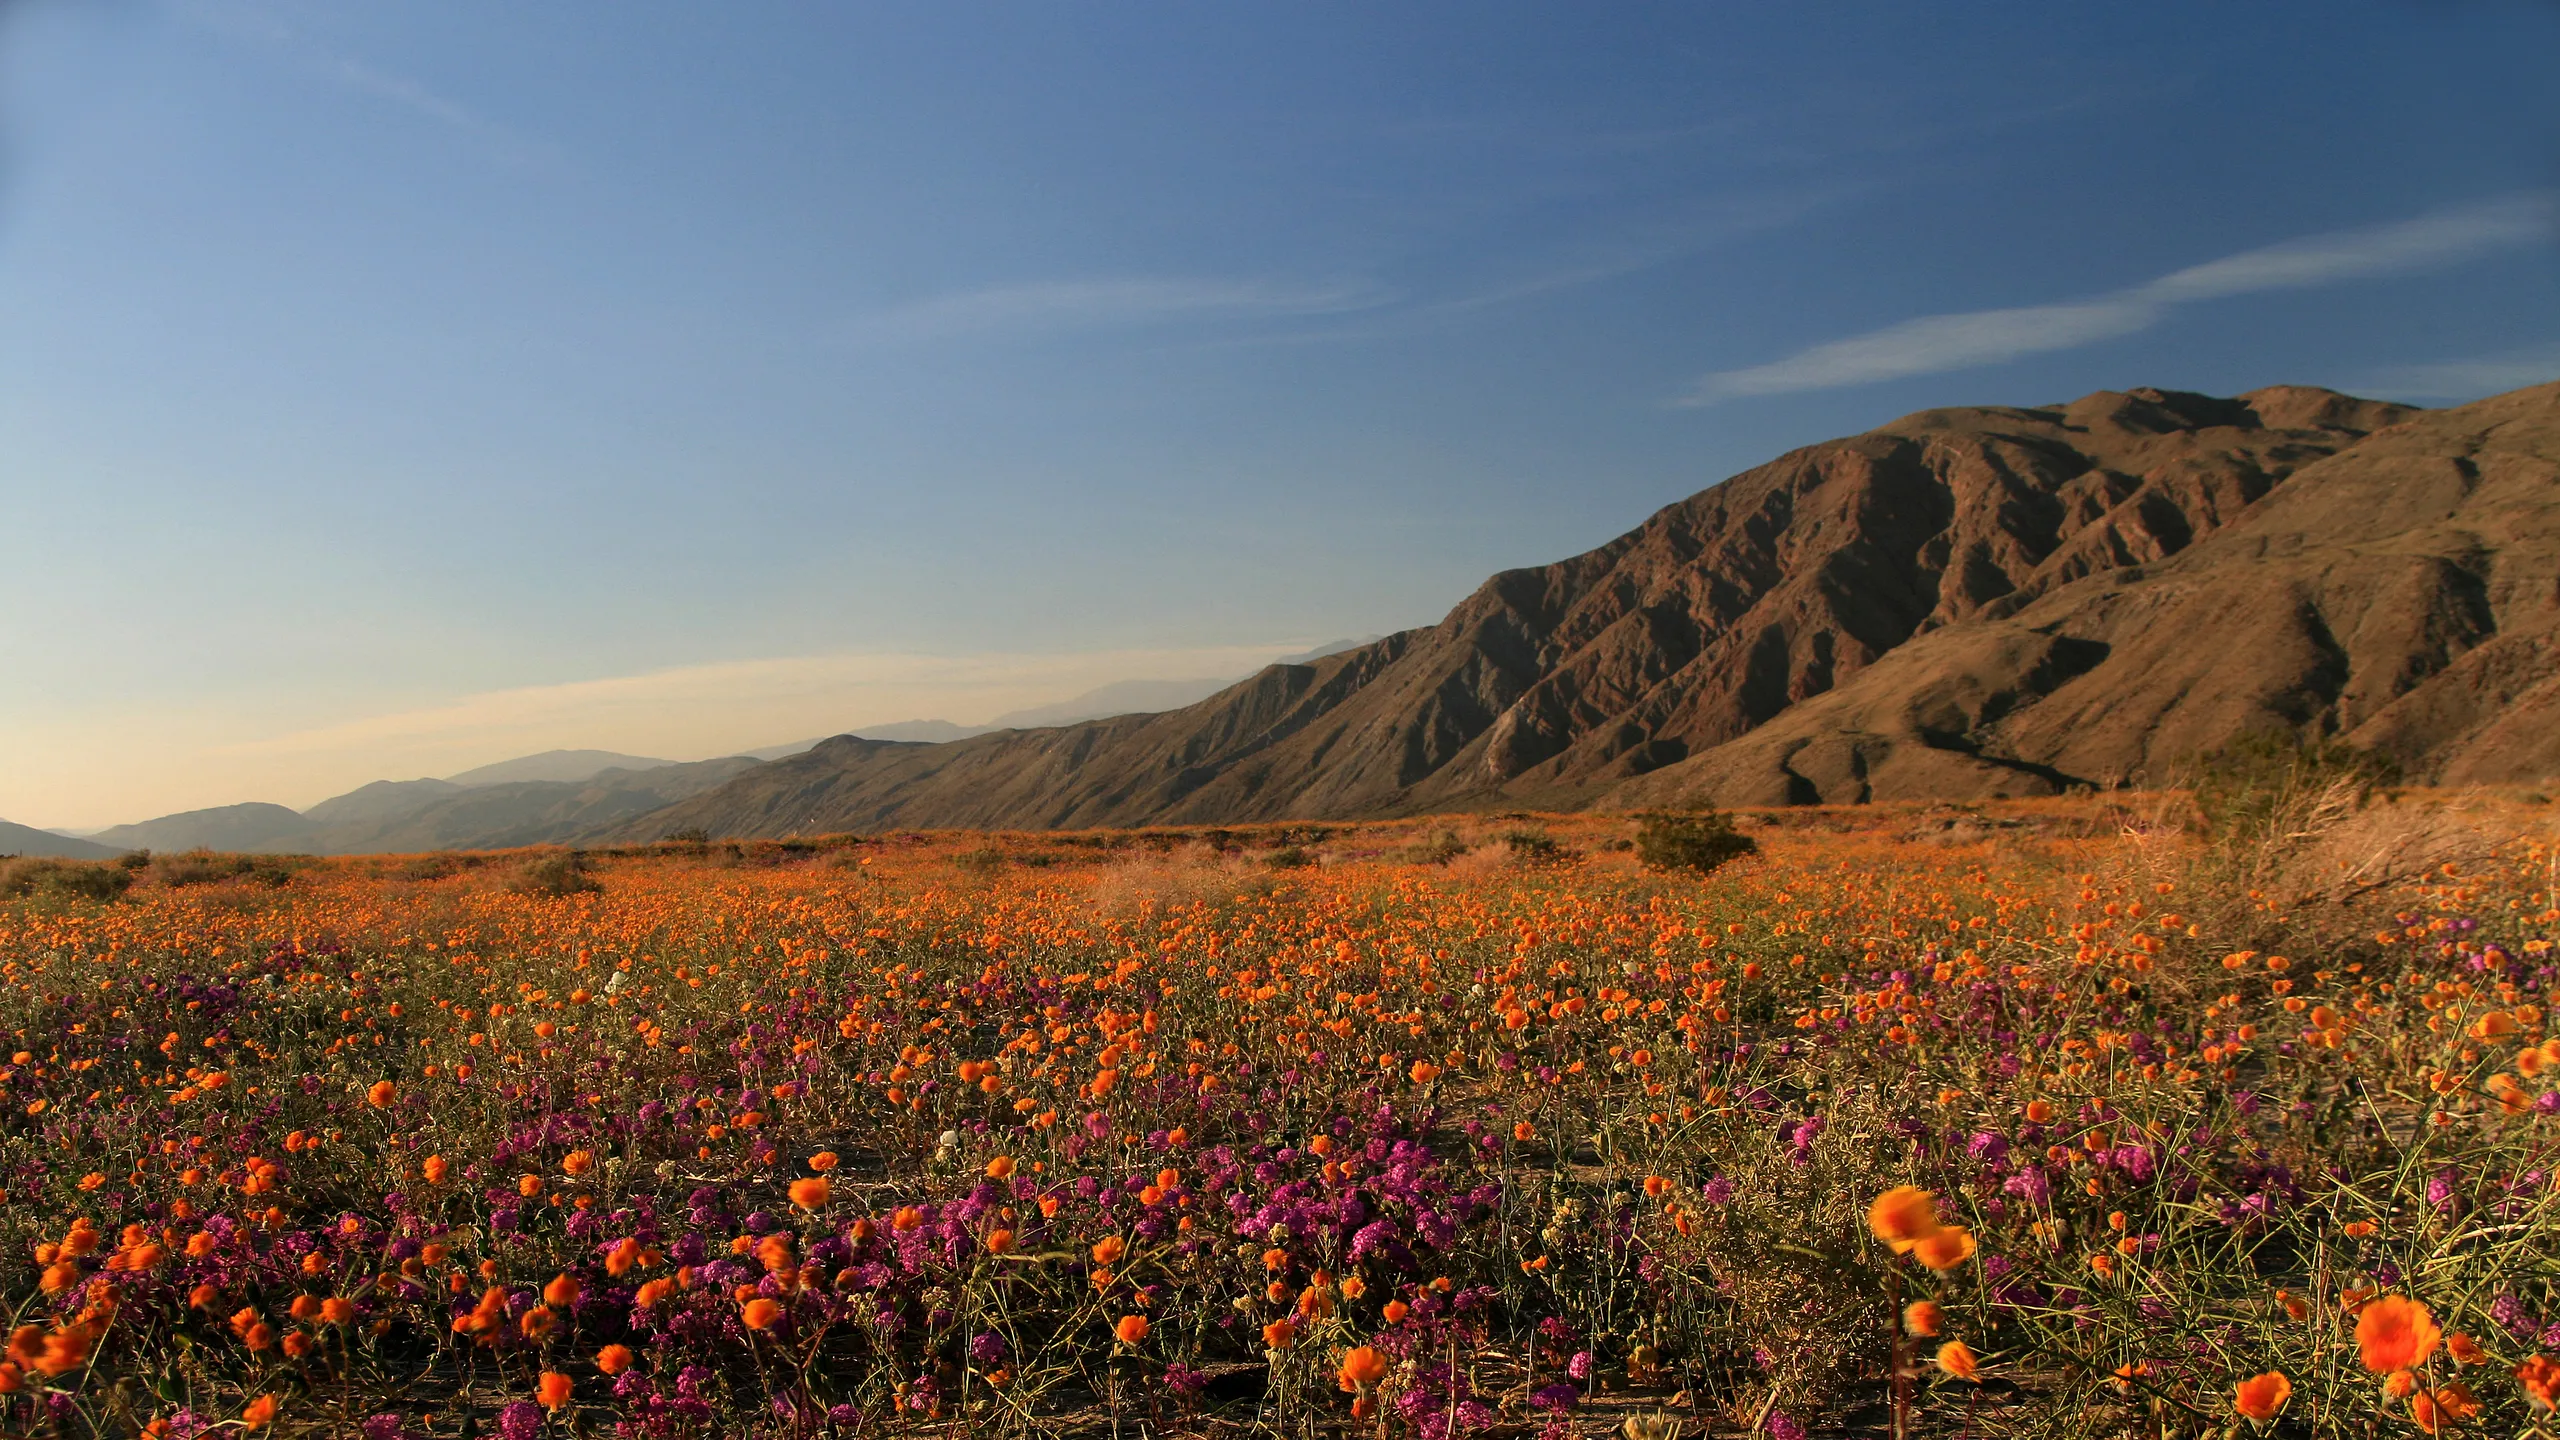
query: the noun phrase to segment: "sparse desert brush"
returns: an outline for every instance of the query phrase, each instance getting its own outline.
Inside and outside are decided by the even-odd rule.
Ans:
[[[2560,911],[2549,835],[2452,806],[2491,846],[2471,859],[2391,872],[2351,906],[2365,928],[2327,936],[2223,883],[2202,838],[1990,806],[2000,844],[1910,842],[1908,816],[1839,812],[1759,831],[1761,857],[1703,884],[1627,862],[1518,866],[1503,842],[1436,865],[1410,852],[1411,828],[1290,840],[1276,827],[1126,846],[979,836],[878,836],[851,870],[806,846],[726,869],[680,852],[631,851],[601,893],[418,883],[379,861],[317,861],[286,887],[140,885],[114,906],[33,894],[0,904],[0,1025],[19,1034],[0,1082],[0,1286],[20,1320],[0,1369],[0,1431],[35,1434],[826,1436],[1266,1433],[1379,1437],[1889,1433],[1991,1436],[2522,1433],[2560,1392],[2560,1049],[2546,1011]],[[1586,853],[1624,820],[1502,820]],[[1274,872],[1267,850],[1322,842],[1333,863]],[[970,874],[955,862],[979,850],[1047,857]],[[583,882],[572,854],[510,862]]]
[[[1543,826],[1527,825],[1507,829],[1497,836],[1511,861],[1516,864],[1537,866],[1564,864],[1576,857]]]
[[[0,861],[0,899],[39,896],[109,902],[121,896],[133,883],[133,871],[113,861],[84,862],[32,857]]]
[[[508,880],[507,888],[515,894],[541,898],[559,898],[600,892],[604,887],[589,871],[585,857],[573,851],[560,851],[536,857],[519,866]]]
[[[308,858],[227,853],[199,849],[173,855],[151,857],[145,871],[156,884],[172,888],[240,880],[274,886],[288,884],[297,866],[308,863]]]
[[[1652,869],[1708,875],[1731,861],[1757,852],[1757,842],[1737,830],[1728,816],[1709,810],[1680,813],[1655,813],[1641,817],[1633,847],[1640,862]]]
[[[1469,852],[1472,846],[1453,828],[1443,826],[1433,829],[1414,840],[1399,857],[1416,864],[1443,865]]]
[[[1223,852],[1204,842],[1191,841],[1164,852],[1151,849],[1125,852],[1097,863],[1087,880],[1086,899],[1100,914],[1118,918],[1195,908],[1216,909],[1240,900],[1266,896],[1278,889],[1282,878],[1240,854]]]

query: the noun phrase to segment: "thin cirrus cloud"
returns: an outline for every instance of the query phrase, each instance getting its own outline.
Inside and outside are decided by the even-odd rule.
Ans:
[[[1296,640],[1260,645],[1076,653],[950,655],[847,653],[717,662],[646,673],[472,694],[429,706],[237,741],[218,751],[229,766],[265,760],[340,761],[379,767],[391,756],[419,773],[439,773],[463,760],[587,742],[564,737],[604,737],[599,743],[645,753],[716,754],[765,734],[834,733],[849,726],[937,716],[975,722],[998,713],[1049,702],[1131,677],[1247,674],[1305,646]]]
[[[2359,392],[2418,399],[2468,399],[2560,380],[2560,342],[2457,359],[2400,366],[2376,372],[2356,385]]]
[[[1838,388],[1991,364],[2133,334],[2156,325],[2176,306],[2259,292],[2306,288],[2365,278],[2430,270],[2551,237],[2555,210],[2553,194],[2529,191],[2378,226],[2305,237],[2187,267],[2126,290],[2055,304],[1927,316],[1814,346],[1773,362],[1707,375],[1677,401],[1698,407],[1734,399]]]
[[[170,13],[202,30],[251,41],[347,91],[398,107],[486,143],[501,162],[516,165],[557,158],[551,146],[532,141],[422,81],[355,57],[327,43],[259,0],[179,0]]]
[[[1183,277],[1109,277],[996,286],[933,297],[881,312],[856,326],[857,338],[885,341],[931,341],[983,334],[1146,326],[1177,322],[1252,320],[1336,314],[1377,307],[1393,298],[1378,286],[1361,282],[1306,283]]]

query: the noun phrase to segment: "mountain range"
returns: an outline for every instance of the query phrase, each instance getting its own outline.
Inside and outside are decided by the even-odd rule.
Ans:
[[[591,751],[565,751],[506,762],[451,778],[374,782],[298,812],[281,805],[252,802],[179,813],[97,832],[89,842],[116,850],[180,851],[199,848],[252,853],[398,853],[448,849],[488,849],[571,841],[718,786],[760,763],[747,757],[734,757],[683,764]],[[573,779],[486,779],[491,775],[578,775]]]
[[[2560,383],[2433,411],[2288,385],[2228,398],[2144,388],[2051,405],[1926,410],[1856,436],[1809,446],[1702,490],[1584,555],[1492,576],[1436,625],[1294,655],[1241,680],[1129,682],[978,728],[923,720],[689,765],[593,751],[553,752],[440,780],[378,782],[311,808],[235,805],[101,831],[96,846],[354,852],[652,840],[679,831],[741,837],[945,827],[1011,829],[1356,818],[1474,809],[1763,805],[1993,797],[2172,782],[2196,755],[2262,731],[2331,736],[2387,754],[2422,783],[2530,783],[2560,774]]]
[[[100,859],[135,849],[259,853],[396,853],[442,849],[487,849],[577,841],[730,780],[758,762],[795,755],[822,743],[813,739],[690,764],[592,749],[555,750],[479,767],[445,778],[373,782],[299,812],[277,804],[250,802],[177,813],[76,837],[0,821],[0,854]],[[1051,726],[1191,704],[1235,683],[1224,679],[1117,681],[1058,702],[1002,715],[986,726],[963,727],[944,720],[898,722],[857,730],[865,738],[942,742],[1013,729]],[[1369,643],[1374,637],[1335,642],[1286,658],[1292,664]]]
[[[1770,804],[2007,796],[2169,781],[2197,754],[2265,730],[2331,735],[2390,754],[2414,781],[2537,782],[2560,765],[2560,383],[2435,412],[2289,385],[2226,398],[2144,388],[2044,406],[1938,409],[1791,453],[1671,505],[1617,540],[1561,562],[1494,575],[1439,623],[1306,663],[1275,665],[1205,701],[1170,712],[916,746],[840,737],[603,833],[630,841],[678,827],[739,836],[929,827],[1040,828],[1379,816],[1475,808]]]

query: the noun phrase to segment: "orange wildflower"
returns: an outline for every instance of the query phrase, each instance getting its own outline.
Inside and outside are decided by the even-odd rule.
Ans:
[[[2374,1301],[2359,1312],[2355,1335],[2363,1365],[2378,1374],[2416,1367],[2435,1351],[2441,1333],[2426,1305],[2413,1299],[2393,1294]]]
[[[1917,1243],[1939,1230],[1933,1198],[1928,1190],[1905,1184],[1886,1191],[1871,1204],[1868,1214],[1869,1228],[1877,1239],[1891,1246],[1896,1254],[1909,1253]]]
[[[2531,1401],[2545,1411],[2560,1410],[2560,1363],[2537,1353],[2519,1365],[2513,1373]]]
[[[1957,1379],[1978,1383],[1980,1378],[1979,1358],[1965,1343],[1959,1340],[1946,1342],[1936,1353],[1936,1363],[1943,1372]]]
[[[2262,1425],[2272,1420],[2288,1401],[2293,1390],[2289,1378],[2280,1372],[2271,1371],[2240,1381],[2234,1391],[2234,1409],[2245,1418]]]
[[[1976,1242],[1968,1230],[1960,1226],[1942,1228],[1918,1241],[1911,1249],[1912,1256],[1931,1269],[1943,1272],[1954,1270],[1976,1253]]]

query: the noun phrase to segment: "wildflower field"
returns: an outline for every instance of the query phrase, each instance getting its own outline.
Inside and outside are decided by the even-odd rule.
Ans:
[[[33,1435],[691,1436],[1000,1435],[2099,1435],[2530,1434],[2560,1389],[2560,1046],[2544,1030],[2559,913],[2548,807],[2508,803],[2381,866],[2342,850],[2283,874],[2251,872],[2172,821],[2077,799],[1954,812],[1804,811],[1744,819],[1759,849],[1709,872],[1646,867],[1633,817],[1494,818],[1223,832],[892,837],[557,855],[150,865],[130,887],[30,884],[0,903],[0,1287],[12,1309],[0,1432]]]

